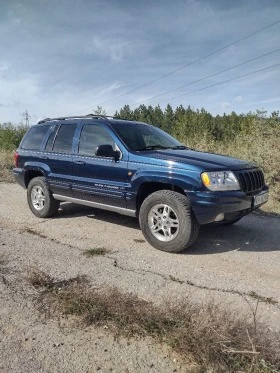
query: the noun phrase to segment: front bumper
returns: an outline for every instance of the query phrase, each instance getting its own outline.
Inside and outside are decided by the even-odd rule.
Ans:
[[[228,214],[232,215],[234,212],[237,215],[241,213],[245,215],[260,207],[260,205],[254,207],[254,196],[261,193],[268,191],[268,187],[264,185],[264,188],[254,193],[247,194],[241,191],[213,192],[209,191],[193,192],[189,192],[188,196],[191,202],[191,205],[197,220],[201,225],[213,223],[219,214]]]

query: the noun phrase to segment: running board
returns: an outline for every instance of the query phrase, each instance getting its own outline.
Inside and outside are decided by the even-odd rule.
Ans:
[[[134,217],[136,217],[136,211],[110,205],[88,201],[60,195],[57,194],[53,194],[53,197],[57,200],[61,201],[74,203],[88,206],[96,208],[114,212],[124,215]]]

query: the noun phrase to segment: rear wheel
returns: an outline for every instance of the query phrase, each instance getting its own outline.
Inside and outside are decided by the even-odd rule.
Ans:
[[[139,217],[140,226],[144,236],[151,245],[160,250],[170,252],[179,252],[189,247],[196,240],[199,230],[199,225],[191,209],[189,201],[187,197],[179,193],[168,190],[161,190],[151,194],[145,199],[140,208]]]
[[[33,214],[38,217],[43,218],[50,217],[57,213],[59,208],[60,202],[54,199],[51,193],[44,177],[37,177],[32,179],[29,184],[27,190],[27,198],[29,206]]]

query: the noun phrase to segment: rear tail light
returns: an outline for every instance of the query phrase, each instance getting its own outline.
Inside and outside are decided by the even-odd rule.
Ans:
[[[18,166],[19,160],[19,155],[16,151],[14,154],[14,165],[17,169]]]

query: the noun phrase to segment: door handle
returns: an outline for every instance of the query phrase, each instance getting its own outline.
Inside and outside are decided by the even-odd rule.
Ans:
[[[83,161],[74,161],[75,164],[80,165],[84,165],[87,163]]]
[[[46,156],[42,156],[41,159],[44,160],[48,160],[50,158]]]

